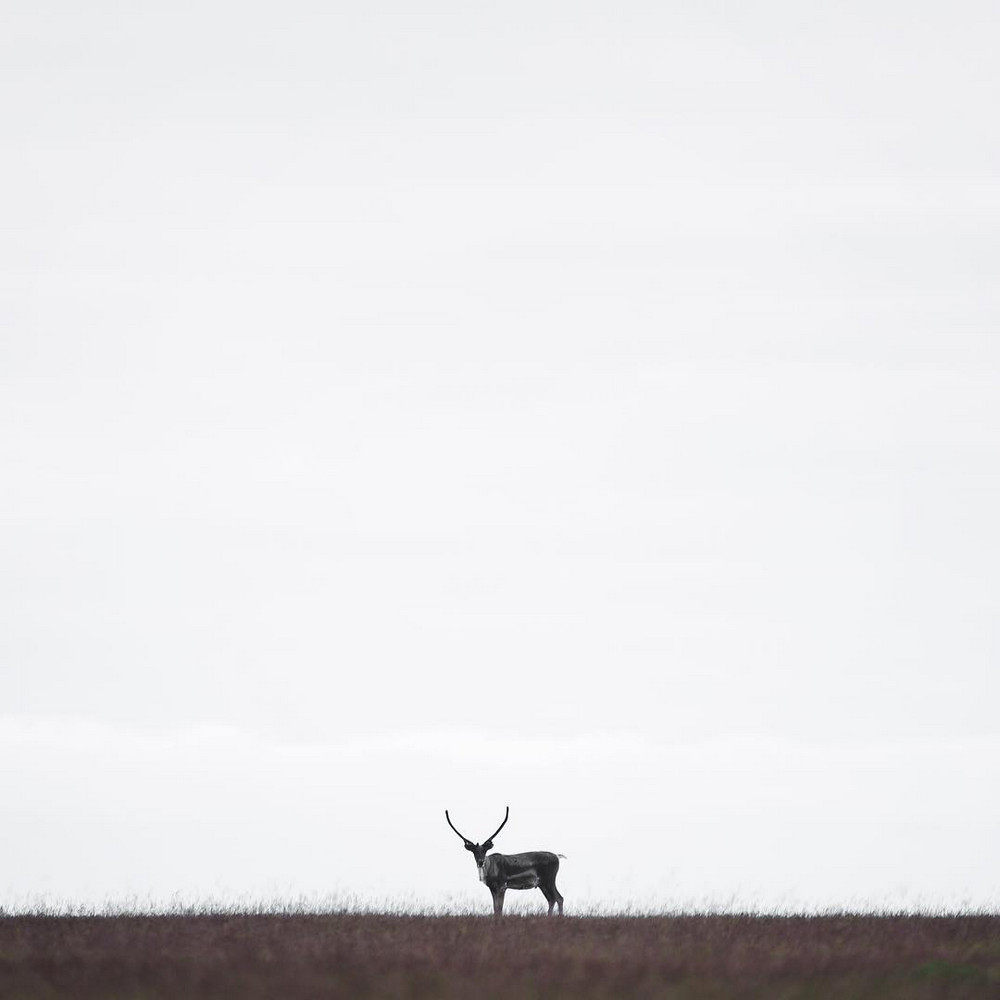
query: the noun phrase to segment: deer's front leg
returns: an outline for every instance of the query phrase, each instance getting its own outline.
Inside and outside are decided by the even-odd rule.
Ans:
[[[493,896],[494,910],[494,916],[498,918],[502,916],[503,905],[506,888],[505,884],[497,886],[491,886],[491,891]]]

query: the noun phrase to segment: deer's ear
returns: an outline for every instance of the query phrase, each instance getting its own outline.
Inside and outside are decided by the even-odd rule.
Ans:
[[[486,850],[492,849],[494,845],[492,840],[488,840],[483,846],[483,849]]]

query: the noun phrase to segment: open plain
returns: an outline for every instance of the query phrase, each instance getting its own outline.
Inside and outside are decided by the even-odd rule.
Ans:
[[[700,1000],[743,998],[836,1000],[1000,997],[1000,916],[955,916],[853,915],[803,916],[708,915],[546,918],[542,917],[414,916],[370,914],[205,914],[84,916],[0,915],[0,996],[20,1000],[127,1000],[240,998],[244,1000],[327,998],[442,998],[607,1000],[628,997]]]

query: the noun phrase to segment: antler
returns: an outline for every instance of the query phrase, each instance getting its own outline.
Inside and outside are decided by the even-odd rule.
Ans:
[[[446,819],[449,825],[458,836],[467,844],[472,843],[472,842],[458,831],[451,822],[449,817],[448,810],[445,810]]]
[[[504,820],[493,834],[489,837],[485,843],[491,842],[499,833],[502,829],[506,823],[509,817],[509,806],[507,806]]]

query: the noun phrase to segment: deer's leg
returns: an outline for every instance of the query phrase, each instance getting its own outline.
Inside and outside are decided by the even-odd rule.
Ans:
[[[548,904],[548,915],[552,915],[554,904],[555,906],[556,899],[553,888],[542,883],[539,887],[545,898]]]
[[[494,916],[498,918],[502,916],[503,905],[506,888],[505,886],[500,886],[491,890],[493,895],[494,909]]]
[[[553,879],[550,888],[554,901],[558,907],[559,915],[563,915],[563,904],[564,898],[559,892],[555,884],[555,880]],[[550,902],[550,914],[552,911],[552,907]]]

